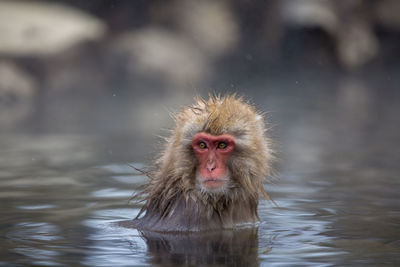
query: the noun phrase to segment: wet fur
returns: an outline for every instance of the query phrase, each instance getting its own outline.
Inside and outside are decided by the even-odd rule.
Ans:
[[[273,158],[270,141],[265,134],[266,130],[263,117],[252,106],[233,95],[225,97],[213,96],[206,100],[198,98],[195,103],[174,116],[176,124],[171,137],[166,140],[166,146],[163,152],[155,164],[155,170],[149,176],[151,180],[143,192],[145,203],[138,216],[133,222],[133,226],[143,230],[160,231],[171,231],[176,232],[234,228],[236,224],[247,223],[253,223],[258,221],[257,208],[259,195],[269,198],[263,187],[263,181],[271,170],[271,162]],[[230,134],[234,136],[236,144],[235,150],[227,164],[232,177],[224,190],[213,192],[201,189],[197,183],[196,174],[197,161],[191,146],[193,136],[199,132],[205,132],[213,135]]]

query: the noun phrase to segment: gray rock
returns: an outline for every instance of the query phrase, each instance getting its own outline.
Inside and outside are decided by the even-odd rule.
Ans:
[[[0,54],[5,54],[17,56],[46,55],[58,53],[63,51],[83,41],[94,40],[101,38],[105,32],[105,25],[98,19],[79,10],[64,5],[48,2],[26,1],[0,1]]]

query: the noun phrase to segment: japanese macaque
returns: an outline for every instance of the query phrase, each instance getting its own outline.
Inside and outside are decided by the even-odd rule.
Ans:
[[[270,141],[266,134],[266,129],[263,116],[250,105],[234,95],[224,97],[212,96],[207,100],[199,98],[195,103],[174,116],[176,124],[171,136],[167,139],[166,146],[163,152],[155,164],[155,170],[149,174],[150,181],[143,193],[145,203],[138,216],[130,223],[136,228],[147,231],[170,232],[198,231],[216,229],[231,229],[241,224],[258,222],[257,207],[260,195],[269,198],[263,187],[263,180],[270,173],[273,156]]]

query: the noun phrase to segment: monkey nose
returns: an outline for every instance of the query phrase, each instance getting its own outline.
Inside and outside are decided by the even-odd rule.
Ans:
[[[216,165],[214,161],[210,162],[207,162],[206,167],[206,169],[210,172],[211,172],[216,169]]]

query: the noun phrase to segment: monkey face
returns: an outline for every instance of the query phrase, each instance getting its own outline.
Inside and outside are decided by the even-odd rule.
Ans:
[[[220,191],[226,188],[228,183],[230,180],[230,172],[227,166],[227,161],[234,151],[235,145],[235,141],[234,137],[228,134],[220,135],[217,136],[202,132],[195,135],[192,141],[192,147],[195,153],[198,162],[196,178],[196,181],[200,186],[202,190],[211,191],[211,192]]]

